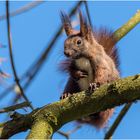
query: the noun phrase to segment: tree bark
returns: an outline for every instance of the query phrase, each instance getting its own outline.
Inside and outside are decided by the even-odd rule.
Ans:
[[[18,124],[13,125],[14,119],[8,122],[8,124],[6,123],[0,125],[0,138],[8,138],[14,134],[23,131],[22,128],[22,122],[23,124],[27,124],[29,125],[23,125],[24,127],[24,131],[31,128],[31,130],[27,138],[33,139],[40,138],[51,138],[54,132],[55,132],[62,126],[66,123],[77,119],[88,115],[92,113],[94,113],[118,106],[123,104],[132,102],[137,100],[140,99],[140,75],[135,75],[137,76],[132,76],[127,78],[121,79],[112,83],[108,84],[102,86],[98,89],[92,94],[91,95],[87,94],[88,93],[84,91],[79,93],[74,94],[74,95],[57,102],[50,104],[36,110],[25,116],[20,116],[22,117],[18,120]],[[6,124],[8,128],[10,127],[10,129],[5,129],[4,130]],[[21,121],[23,117],[26,118],[23,122]],[[14,128],[15,133],[13,133],[13,129],[11,128]],[[28,122],[30,119],[30,123]]]

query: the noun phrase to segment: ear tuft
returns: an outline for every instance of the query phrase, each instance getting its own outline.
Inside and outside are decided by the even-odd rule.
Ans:
[[[66,32],[67,36],[69,36],[73,34],[73,31],[70,19],[69,17],[65,12],[61,11],[61,16],[60,14],[61,18],[65,32]]]
[[[93,36],[92,29],[90,25],[88,24],[86,19],[82,14],[81,10],[79,10],[80,26],[80,34],[84,37],[90,42],[92,42]]]
[[[82,36],[85,36],[87,34],[88,30],[88,26],[86,18],[83,16],[81,10],[79,8],[79,12],[80,26],[80,32]]]

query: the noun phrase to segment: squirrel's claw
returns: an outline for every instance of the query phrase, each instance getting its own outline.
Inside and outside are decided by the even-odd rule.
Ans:
[[[71,96],[73,94],[71,93],[63,93],[61,97],[59,98],[61,99],[65,99],[67,97]]]
[[[91,95],[94,91],[100,87],[100,83],[98,82],[96,83],[90,83],[89,88],[85,91],[89,94],[87,95]]]

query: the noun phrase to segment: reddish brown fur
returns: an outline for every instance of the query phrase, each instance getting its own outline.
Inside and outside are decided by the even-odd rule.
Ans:
[[[113,32],[110,30],[104,27],[98,29],[94,28],[94,33],[93,31],[94,36],[100,45],[101,44],[103,46],[107,54],[114,60],[115,64],[119,70],[119,64],[118,53],[118,49],[117,51],[116,46],[113,46],[117,43],[116,42],[115,38],[113,38]]]
[[[94,30],[94,32],[92,32],[91,28],[86,23],[83,19],[80,19],[81,25],[80,33],[76,34],[71,34],[65,42],[65,46],[64,50],[66,55],[71,56],[72,56],[72,59],[68,59],[64,65],[65,70],[69,71],[70,76],[69,80],[65,88],[64,93],[73,93],[81,91],[79,86],[77,82],[74,77],[77,70],[75,66],[73,65],[73,61],[76,61],[76,57],[85,57],[89,62],[90,60],[91,67],[93,71],[93,80],[94,82],[98,82],[102,85],[110,82],[115,80],[119,78],[119,73],[117,69],[118,65],[118,61],[117,50],[112,46],[114,46],[116,42],[114,38],[112,33],[104,28],[103,28],[99,30]],[[84,123],[92,124],[93,125],[97,128],[101,128],[105,127],[109,119],[112,115],[114,111],[114,109],[106,109],[108,110],[104,111],[98,113],[92,114],[87,117],[80,119],[79,122]],[[79,47],[75,45],[73,45],[73,42],[75,42],[80,38],[82,38],[83,43],[84,44]],[[66,27],[65,30],[67,30]]]
[[[85,123],[96,126],[97,129],[100,129],[106,127],[107,124],[109,119],[113,114],[114,113],[114,109],[106,109],[108,110],[104,111],[94,114],[92,114],[89,116],[78,120],[79,123]]]

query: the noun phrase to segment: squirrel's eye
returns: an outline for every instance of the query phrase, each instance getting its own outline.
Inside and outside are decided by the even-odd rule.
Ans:
[[[77,40],[76,44],[77,42],[77,45],[80,45],[82,43],[81,40]]]

